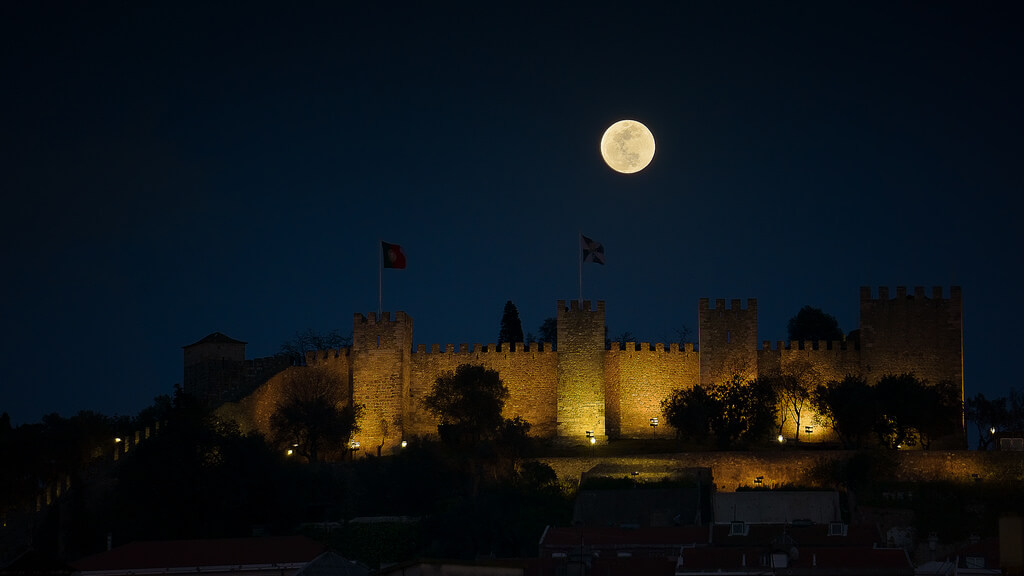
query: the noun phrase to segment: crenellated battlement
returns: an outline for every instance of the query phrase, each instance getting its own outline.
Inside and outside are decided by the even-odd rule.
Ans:
[[[711,300],[708,298],[699,298],[699,311],[716,310],[744,310],[756,312],[757,308],[757,298],[748,298],[745,309],[741,304],[741,299],[730,299],[728,308],[726,308],[726,299],[714,299],[715,304],[713,308],[710,305]]]
[[[565,300],[557,300],[557,306],[559,311],[578,312],[594,312],[605,313],[605,301],[596,301],[596,307],[592,307],[592,301],[588,300],[583,300],[582,304],[577,300],[570,300],[567,308]]]
[[[362,325],[399,324],[408,322],[411,318],[403,311],[397,311],[395,314],[395,319],[391,321],[391,315],[389,311],[384,311],[378,320],[376,313],[370,312],[368,316],[358,313],[354,313],[354,323],[357,325]]]
[[[456,354],[469,355],[493,354],[554,353],[553,346],[549,343],[526,343],[520,342],[518,343],[504,343],[498,344],[492,343],[485,345],[478,343],[473,344],[471,349],[469,343],[462,343],[457,346],[451,343],[443,345],[443,352],[441,344],[433,344],[429,346],[422,344],[417,344],[414,354]]]
[[[348,358],[352,352],[352,347],[341,347],[343,348],[311,351],[306,351],[306,364],[311,365],[323,362],[327,362],[341,358]]]
[[[858,348],[850,342],[837,340],[829,341],[822,340],[814,341],[785,341],[779,340],[774,342],[763,340],[761,349],[765,351],[800,350],[854,350]]]
[[[884,286],[877,288],[877,298],[872,298],[872,288],[867,286],[862,286],[860,289],[860,302],[914,299],[948,300],[959,301],[962,299],[962,291],[960,286],[951,286],[949,290],[949,297],[944,297],[943,287],[939,286],[932,286],[928,295],[924,286],[915,286],[912,293],[908,293],[907,286],[895,286],[895,295],[891,297],[890,287]]]
[[[437,421],[421,404],[438,377],[468,363],[498,371],[509,390],[504,417],[521,416],[532,424],[531,433],[569,443],[603,441],[610,437],[645,437],[651,433],[650,420],[661,414],[661,402],[678,389],[778,374],[798,375],[806,383],[821,383],[855,374],[873,383],[886,374],[910,372],[929,382],[951,381],[963,388],[961,290],[953,285],[945,295],[942,288],[860,288],[859,337],[841,341],[758,341],[757,299],[699,299],[697,343],[606,342],[605,301],[557,300],[557,350],[549,342],[413,344],[413,319],[403,312],[353,315],[352,346],[307,353],[307,365],[326,364],[345,384],[348,401],[365,407],[355,440],[365,446],[394,447],[410,436],[437,434]],[[234,361],[243,343],[215,334],[186,349],[185,368],[197,383],[219,377],[225,390],[235,390],[246,372],[273,372],[275,358]]]
[[[621,352],[648,352],[673,354],[682,352],[685,353],[693,353],[695,349],[694,343],[684,343],[681,350],[679,343],[674,342],[670,344],[667,350],[664,343],[656,343],[652,344],[644,342],[639,343],[633,342],[624,342],[612,341],[607,351],[613,354]]]

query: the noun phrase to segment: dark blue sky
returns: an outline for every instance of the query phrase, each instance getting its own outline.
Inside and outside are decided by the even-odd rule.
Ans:
[[[1004,394],[1016,381],[1022,236],[1018,206],[1022,189],[1022,9],[1015,3],[874,2],[583,2],[570,6],[516,3],[159,3],[9,2],[0,7],[3,171],[0,407],[18,424],[85,409],[132,415],[182,380],[182,347],[216,330],[248,342],[249,357],[270,355],[300,329],[351,331],[353,313],[377,310],[378,241],[402,244],[409,268],[384,273],[384,309],[412,315],[418,344],[495,342],[505,300],[515,300],[527,332],[555,313],[556,300],[577,297],[578,232],[604,243],[608,265],[584,268],[584,298],[606,300],[610,335],[630,331],[641,341],[665,341],[685,326],[695,335],[698,298],[758,298],[761,339],[785,339],[787,320],[808,303],[836,316],[845,332],[857,326],[859,286],[963,286],[966,393]],[[643,121],[658,140],[654,163],[637,175],[618,175],[603,165],[597,146],[605,127],[624,117]]]

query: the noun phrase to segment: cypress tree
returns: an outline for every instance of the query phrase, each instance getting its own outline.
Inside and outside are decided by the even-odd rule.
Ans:
[[[524,342],[524,336],[518,310],[511,300],[508,300],[505,305],[500,327],[498,339],[499,344],[507,342],[511,343]]]

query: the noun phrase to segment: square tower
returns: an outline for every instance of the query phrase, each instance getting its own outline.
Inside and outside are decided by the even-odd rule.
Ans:
[[[571,443],[588,443],[588,435],[603,443],[606,439],[605,422],[605,383],[604,379],[605,331],[605,302],[598,301],[596,309],[592,310],[590,301],[571,301],[567,308],[564,300],[559,300],[557,312],[557,436]]]

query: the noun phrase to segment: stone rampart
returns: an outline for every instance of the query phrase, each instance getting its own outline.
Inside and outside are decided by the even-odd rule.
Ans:
[[[553,467],[560,480],[579,480],[584,473],[601,464],[637,470],[641,473],[630,478],[656,480],[667,475],[673,470],[698,467],[711,468],[716,491],[731,492],[740,487],[780,487],[784,485],[831,488],[818,482],[812,471],[824,462],[849,459],[858,453],[851,451],[779,451],[758,452],[694,452],[632,457],[549,457],[538,460]],[[1024,479],[1024,455],[1019,452],[985,452],[959,450],[955,451],[914,451],[886,452],[884,456],[892,459],[895,465],[892,480],[896,482],[947,482],[965,483]]]
[[[404,436],[434,434],[437,422],[421,405],[438,376],[463,364],[476,364],[498,371],[510,392],[504,416],[521,416],[531,424],[533,435],[584,443],[587,431],[600,439],[673,434],[661,414],[661,402],[679,388],[717,384],[737,376],[744,379],[783,374],[795,377],[808,389],[850,375],[864,376],[872,383],[885,374],[911,372],[932,382],[951,380],[962,388],[961,290],[954,286],[946,299],[939,288],[926,295],[923,289],[896,288],[896,298],[889,298],[888,288],[880,288],[874,299],[869,288],[861,288],[860,344],[839,342],[795,342],[757,345],[757,300],[717,300],[701,299],[698,307],[699,345],[630,344],[605,347],[605,302],[557,302],[558,350],[546,344],[476,344],[413,346],[413,320],[403,312],[354,316],[352,347],[311,353],[306,363],[329,365],[345,388],[343,396],[365,407],[356,439],[364,446],[396,446]],[[814,417],[807,402],[798,427],[794,417],[782,423],[785,437],[814,441],[834,439]],[[253,418],[262,428],[272,404],[257,392]],[[659,417],[659,429],[651,429],[650,418]]]

